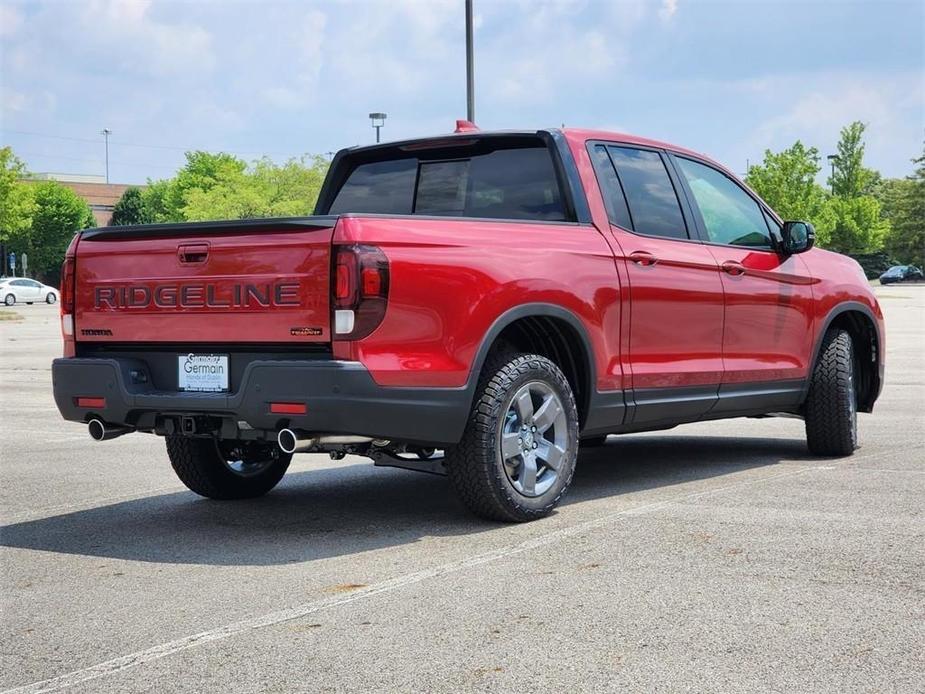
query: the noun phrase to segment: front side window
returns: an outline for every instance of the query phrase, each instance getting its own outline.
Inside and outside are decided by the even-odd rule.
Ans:
[[[614,224],[625,229],[631,230],[633,229],[625,196],[605,146],[598,144],[591,149],[594,167],[608,215],[609,220]]]
[[[727,176],[713,168],[689,159],[677,157],[676,161],[692,192],[702,217],[708,239],[712,243],[728,245],[764,248],[772,248],[769,228],[764,215],[757,202]]]
[[[688,239],[688,233],[675,189],[662,158],[658,152],[619,146],[609,146],[608,151],[615,166],[628,206],[633,229],[636,233],[653,236]]]

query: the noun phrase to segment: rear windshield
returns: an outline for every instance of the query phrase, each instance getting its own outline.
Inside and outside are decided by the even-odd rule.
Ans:
[[[361,164],[354,168],[342,185],[329,209],[328,214],[359,213],[452,216],[526,220],[567,221],[567,216],[555,170],[549,150],[543,145],[502,149],[465,156],[440,158],[406,157]]]

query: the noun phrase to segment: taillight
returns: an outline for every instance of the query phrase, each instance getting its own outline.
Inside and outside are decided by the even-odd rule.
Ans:
[[[60,297],[62,314],[73,314],[74,308],[74,289],[75,257],[66,257],[63,263],[61,273]]]
[[[76,357],[74,318],[75,298],[75,257],[67,254],[62,266],[59,293],[61,308],[61,326],[63,341],[63,357]]]
[[[333,333],[343,339],[360,339],[372,333],[383,320],[387,304],[390,277],[388,260],[382,250],[374,246],[358,245],[336,246],[333,288],[334,300]]]

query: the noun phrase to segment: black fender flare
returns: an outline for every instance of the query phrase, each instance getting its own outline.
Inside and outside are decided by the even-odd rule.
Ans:
[[[594,351],[586,328],[578,316],[571,311],[558,305],[540,302],[519,305],[506,311],[496,318],[484,336],[472,362],[466,386],[470,411],[480,375],[491,348],[502,331],[519,319],[530,317],[550,317],[562,320],[570,326],[578,336],[582,346],[581,359],[588,375],[588,387],[586,397],[590,400],[585,406],[590,408],[596,392],[597,377]]]
[[[871,322],[876,341],[876,374],[877,382],[870,403],[870,408],[882,390],[884,378],[884,364],[882,348],[883,341],[878,319],[868,305],[855,301],[846,301],[838,304],[831,309],[820,324],[820,328],[815,339],[809,371],[803,390],[801,402],[805,400],[811,384],[813,371],[818,360],[825,335],[833,323],[839,316],[849,312],[857,312],[863,314]]]

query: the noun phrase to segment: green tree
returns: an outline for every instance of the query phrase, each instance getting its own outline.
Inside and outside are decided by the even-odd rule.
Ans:
[[[32,185],[34,189],[35,209],[32,219],[31,232],[27,248],[30,268],[47,280],[56,281],[65,252],[75,232],[96,225],[92,213],[86,202],[69,189],[54,181],[48,181]]]
[[[873,253],[882,247],[886,236],[890,229],[890,223],[881,216],[881,205],[873,196],[865,195],[850,198],[835,196],[828,201],[827,206],[834,222],[823,245],[831,250],[850,255]]]
[[[776,153],[766,149],[762,164],[751,166],[746,176],[746,183],[782,217],[787,220],[804,220],[812,222],[816,228],[820,246],[824,244],[834,226],[834,216],[826,206],[827,194],[815,180],[820,170],[818,150],[813,147],[807,147],[798,141],[789,148]]]
[[[309,158],[291,159],[279,166],[265,158],[254,163],[252,174],[262,189],[268,201],[271,216],[299,216],[312,214],[323,182],[329,166],[329,161],[320,155]]]
[[[834,161],[833,174],[828,178],[828,183],[833,195],[844,198],[852,198],[870,194],[879,179],[879,173],[865,167],[863,161],[865,146],[862,137],[867,126],[858,120],[842,128],[837,148],[838,152]]]
[[[185,210],[190,198],[197,191],[207,192],[214,187],[239,181],[246,168],[246,162],[232,155],[224,153],[215,154],[201,151],[186,152],[187,162],[178,172],[166,191],[165,200],[166,209],[172,220],[193,219],[185,215]]]
[[[151,223],[151,217],[140,188],[133,186],[126,189],[114,206],[111,224],[115,226],[124,226]]]
[[[25,166],[15,155],[10,147],[2,147],[0,151],[0,241],[14,250],[26,243],[31,226],[35,205],[32,186],[21,180],[26,174]]]
[[[182,217],[171,216],[173,211],[168,208],[168,195],[174,179],[167,179],[153,180],[148,179],[146,187],[140,192],[146,215],[152,223],[160,223],[184,221]]]
[[[885,248],[889,254],[900,262],[925,267],[925,147],[923,147],[923,154],[912,161],[916,166],[914,173],[905,179],[897,179],[887,182],[881,189],[881,195],[884,202],[884,211],[891,224],[891,228],[885,239]]]
[[[210,187],[190,189],[186,194],[186,204],[183,209],[184,217],[189,220],[233,219],[307,215],[312,214],[329,162],[320,156],[309,159],[292,159],[281,165],[277,165],[267,158],[257,161],[247,170],[227,170]]]

